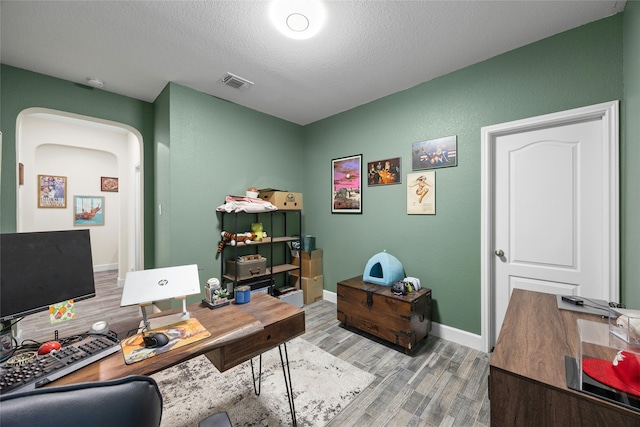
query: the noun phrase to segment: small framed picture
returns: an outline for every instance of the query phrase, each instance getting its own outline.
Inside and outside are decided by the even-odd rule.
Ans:
[[[362,213],[362,154],[332,160],[332,213],[354,213],[358,214]]]
[[[432,169],[457,166],[458,161],[457,150],[457,137],[456,135],[436,139],[418,142],[412,144],[412,171],[418,170]]]
[[[401,159],[397,157],[395,158],[387,159],[370,162],[367,165],[367,178],[369,186],[377,186],[382,185],[397,184],[401,183]]]
[[[101,177],[101,191],[106,192],[118,192],[118,189],[119,181],[117,177]]]
[[[100,196],[74,196],[74,226],[99,225],[104,225],[105,221],[104,203],[105,198]]]
[[[67,177],[62,176],[42,175],[38,175],[38,208],[66,208],[67,202]]]
[[[427,171],[423,172],[407,174],[407,214],[435,214],[436,190],[435,175],[435,171]]]

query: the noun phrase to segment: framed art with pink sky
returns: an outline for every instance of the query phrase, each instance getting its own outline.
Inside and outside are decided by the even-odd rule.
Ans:
[[[352,156],[334,159],[332,161],[332,213],[354,213],[358,214],[362,213],[362,154]]]

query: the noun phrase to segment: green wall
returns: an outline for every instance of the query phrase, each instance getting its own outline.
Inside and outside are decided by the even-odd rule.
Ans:
[[[419,277],[425,285],[433,289],[434,321],[477,334],[481,325],[480,232],[481,127],[622,98],[622,15],[619,14],[524,47],[307,126],[305,130],[305,198],[306,232],[317,236],[317,246],[324,249],[324,288],[335,292],[337,281],[361,274],[368,259],[376,253],[385,249],[401,260],[407,275]],[[363,163],[394,157],[402,157],[403,184],[383,187],[363,187],[363,215],[330,214],[330,168],[331,158],[363,153]],[[438,169],[436,173],[436,215],[407,215],[405,178],[411,167],[411,143],[450,135],[458,135],[458,167]]]
[[[25,109],[35,107],[47,108],[77,114],[108,120],[128,125],[138,130],[142,134],[144,147],[145,211],[145,229],[154,230],[153,217],[153,125],[154,117],[152,104],[127,97],[9,66],[2,64],[0,68],[0,78],[2,90],[0,101],[0,130],[3,134],[2,147],[0,229],[3,233],[16,231],[16,121],[19,114]],[[154,233],[145,233],[144,239],[145,247],[145,267],[154,266]]]
[[[640,161],[640,1],[627,1],[623,15],[624,53],[624,100],[621,107],[623,141],[620,152],[621,176],[621,289],[622,299],[629,307],[640,308],[640,215],[640,192],[637,187],[640,180],[640,169],[638,165]]]
[[[204,284],[209,277],[220,277],[220,261],[215,257],[221,230],[216,207],[223,204],[227,195],[244,195],[248,187],[264,188],[269,187],[298,192],[303,190],[303,130],[301,126],[207,95],[171,82],[161,96],[168,97],[168,117],[170,142],[161,144],[158,159],[157,199],[163,203],[162,215],[167,217],[157,221],[164,226],[162,241],[167,241],[168,247],[159,247],[159,265],[177,265],[187,263],[197,263],[200,269],[200,278]],[[169,167],[170,179],[160,177],[166,173],[160,166],[161,162]]]

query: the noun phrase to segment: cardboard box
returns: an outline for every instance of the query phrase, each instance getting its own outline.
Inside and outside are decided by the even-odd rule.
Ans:
[[[308,278],[319,276],[323,274],[322,260],[323,256],[323,249],[317,249],[311,252],[307,252],[303,251],[299,252],[299,256],[292,256],[292,264],[297,266],[301,265],[301,276]],[[294,272],[291,274],[295,274],[298,272]]]
[[[269,188],[265,189],[259,190],[259,198],[268,201],[280,210],[301,210],[303,207],[303,200],[302,193],[297,193],[285,191],[281,191]]]
[[[302,277],[301,279],[295,275],[290,275],[290,285],[302,288],[304,304],[307,305],[323,299],[323,275],[319,275],[311,278]]]

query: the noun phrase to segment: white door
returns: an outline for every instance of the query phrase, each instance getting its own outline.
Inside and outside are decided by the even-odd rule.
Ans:
[[[611,141],[610,108],[599,107],[594,114],[592,107],[577,110],[484,128],[483,150],[487,148],[488,161],[482,164],[490,169],[487,185],[488,211],[487,242],[483,242],[488,273],[490,279],[482,285],[487,287],[489,334],[488,349],[492,348],[499,333],[512,291],[517,288],[557,294],[568,294],[607,300],[616,300],[619,293],[617,271],[617,125],[615,141]],[[610,226],[614,212],[615,230]]]

